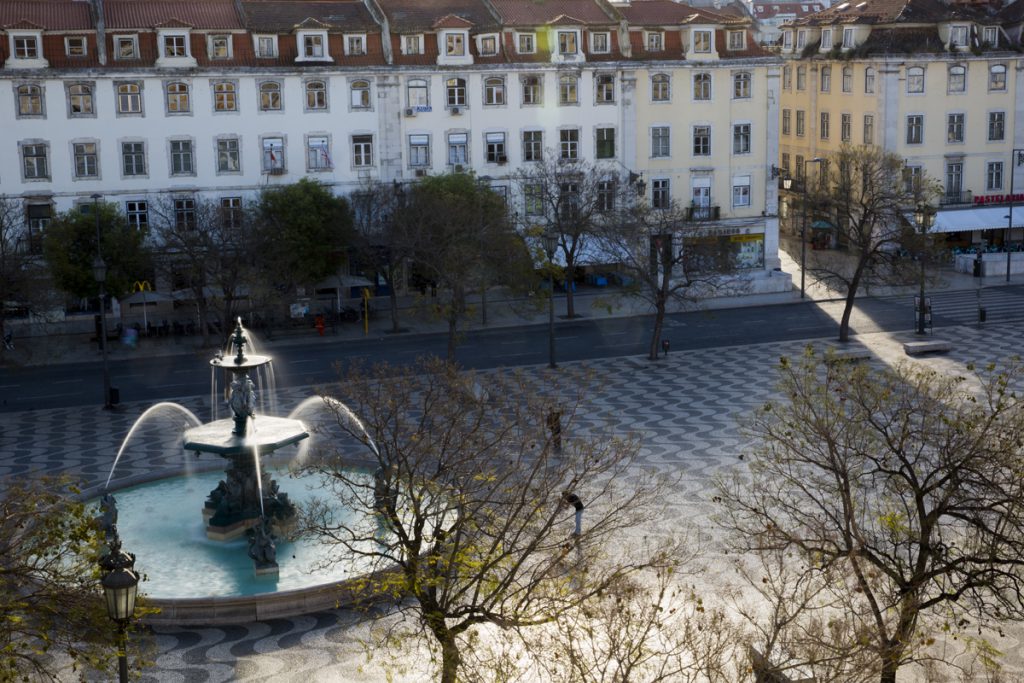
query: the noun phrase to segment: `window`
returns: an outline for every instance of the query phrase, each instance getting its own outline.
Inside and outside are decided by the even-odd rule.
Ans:
[[[197,226],[195,200],[192,198],[175,198],[174,205],[175,229],[179,230],[195,230]]]
[[[172,140],[170,143],[171,175],[193,175],[194,171],[193,156],[193,145],[191,140]]]
[[[462,107],[466,105],[466,83],[464,79],[460,78],[449,78],[446,82],[447,107]]]
[[[693,98],[696,100],[711,100],[711,75],[708,73],[699,73],[694,75],[693,80]]]
[[[91,116],[95,113],[94,108],[93,87],[89,84],[83,84],[77,83],[68,86],[69,112],[71,117]]]
[[[163,36],[163,50],[162,55],[166,58],[182,58],[188,56],[187,34],[169,34]]]
[[[331,170],[333,166],[329,148],[329,138],[326,136],[308,136],[306,142],[306,156],[307,170],[313,172]]]
[[[596,93],[595,97],[597,104],[614,104],[615,100],[615,86],[614,75],[610,74],[599,74],[596,79],[595,84]]]
[[[791,109],[782,109],[782,135],[791,135]]]
[[[524,211],[526,215],[533,216],[543,215],[544,211],[544,198],[543,185],[540,183],[528,183],[524,185]]]
[[[306,110],[327,110],[327,90],[325,81],[316,80],[305,82],[306,106]]]
[[[265,36],[255,35],[256,51],[257,58],[277,58],[277,36]]]
[[[20,60],[31,60],[40,58],[39,44],[37,36],[13,35],[14,54],[14,58]]]
[[[651,128],[651,158],[666,158],[671,155],[670,140],[670,128],[667,126],[655,126]]]
[[[368,167],[373,165],[373,135],[352,135],[352,165],[355,167]]]
[[[130,226],[138,230],[144,230],[148,225],[148,203],[144,201],[127,201],[125,204],[125,211],[127,222]]]
[[[806,88],[806,66],[798,66],[796,73],[796,91],[804,91]]]
[[[923,115],[909,115],[907,118],[907,127],[906,144],[921,144],[923,140]]]
[[[536,52],[535,43],[535,37],[533,33],[516,33],[516,40],[517,52],[520,54],[532,54]]]
[[[820,49],[825,50],[830,50],[832,47],[832,29],[825,29],[821,31]]]
[[[998,42],[999,28],[994,26],[983,27],[983,42],[988,44],[989,47],[994,48],[998,47]]]
[[[44,115],[43,106],[43,92],[41,87],[37,85],[22,85],[17,87],[17,109],[19,117],[40,117]]]
[[[235,229],[241,227],[243,214],[242,201],[242,197],[223,197],[220,201],[220,207],[222,222],[222,227],[226,229]]]
[[[126,142],[121,144],[122,167],[123,175],[127,177],[134,176],[142,176],[146,175],[145,146],[143,142]]]
[[[751,95],[751,75],[747,72],[743,72],[734,74],[733,79],[734,84],[733,97],[736,99],[748,99]]]
[[[578,96],[578,78],[573,75],[563,75],[559,77],[559,105],[574,105],[579,103]]]
[[[805,110],[796,110],[795,119],[795,132],[796,136],[805,136]]]
[[[871,67],[866,67],[864,74],[864,90],[865,94],[873,94],[875,89],[875,69]]]
[[[580,209],[580,202],[579,185],[575,182],[562,182],[559,187],[558,206],[558,211],[560,218],[564,221],[574,220],[578,218]]]
[[[366,39],[365,35],[359,34],[357,35],[346,35],[344,38],[345,54],[352,56],[366,55]]]
[[[214,100],[214,110],[217,112],[233,112],[237,111],[237,86],[235,82],[228,81],[224,82],[217,82],[213,84]]]
[[[854,29],[850,28],[843,28],[842,49],[850,49],[855,47],[855,34]]]
[[[657,102],[666,102],[670,101],[671,95],[671,88],[670,77],[666,74],[654,74],[651,79],[652,97],[652,101]]]
[[[258,108],[262,111],[281,111],[281,88],[279,83],[275,82],[264,82],[259,85],[260,104]]]
[[[651,52],[661,52],[664,48],[664,37],[662,32],[652,31],[647,31],[645,34],[645,43],[646,51]]]
[[[711,126],[701,125],[693,127],[693,156],[709,156],[711,153]]]
[[[574,31],[559,31],[557,35],[558,45],[558,50],[560,55],[574,55],[578,52],[577,43],[577,33]]]
[[[850,114],[844,113],[841,116],[841,142],[851,142],[852,117]]]
[[[733,178],[732,195],[732,203],[733,207],[749,207],[751,204],[751,191],[750,176],[737,176]]]
[[[494,106],[505,104],[505,82],[503,78],[492,77],[484,79],[484,104]]]
[[[594,32],[590,34],[591,52],[597,54],[605,54],[610,53],[610,37],[608,32]]]
[[[830,135],[829,124],[830,126],[830,117],[829,112],[820,112],[820,124],[819,128],[820,138],[824,140],[828,139]]]
[[[572,161],[579,159],[579,129],[573,128],[569,129],[563,129],[559,131],[560,141],[560,159]]]
[[[695,30],[693,33],[693,52],[698,53],[710,53],[712,50],[712,32],[705,30]]]
[[[430,136],[425,134],[409,135],[409,167],[426,167],[430,165]]]
[[[792,90],[792,67],[788,65],[783,67],[782,78],[783,76],[783,88],[786,90]]]
[[[966,47],[968,44],[968,27],[964,25],[959,25],[950,27],[950,47]]]
[[[174,83],[169,83],[165,86],[166,94],[166,109],[168,114],[184,114],[190,112],[190,104],[189,87],[186,83],[176,82]]]
[[[85,37],[81,36],[69,36],[65,38],[65,51],[67,56],[72,58],[79,57],[83,57],[87,55],[87,42]]]
[[[351,82],[350,87],[350,105],[352,109],[365,110],[371,108],[370,84],[368,80],[359,79]],[[326,89],[324,92],[326,99]]]
[[[486,161],[489,163],[497,163],[502,164],[507,161],[506,146],[506,138],[505,133],[501,132],[485,133],[485,143]]]
[[[949,68],[948,75],[948,93],[962,93],[966,91],[966,67],[959,65],[954,65]]]
[[[467,163],[467,153],[468,135],[465,133],[448,133],[448,164],[453,165],[463,165]]]
[[[924,93],[924,69],[921,67],[911,67],[907,69],[907,93]]]
[[[795,165],[794,174],[796,179],[799,180],[803,179],[805,173],[805,169],[804,158],[802,155],[795,155]]]
[[[522,79],[522,103],[525,105],[537,105],[542,104],[542,99],[543,90],[541,77],[537,76],[524,76]]]
[[[965,115],[961,113],[956,113],[947,115],[947,143],[960,143],[964,142],[964,129]]]
[[[989,162],[986,167],[986,190],[1001,190],[1003,186],[1003,162]]]
[[[264,173],[279,174],[284,172],[285,168],[285,159],[284,142],[283,138],[277,137],[262,138],[262,151],[261,168]]]
[[[863,144],[873,144],[874,118],[872,114],[865,114],[863,118]]]
[[[988,123],[988,141],[1000,141],[1004,140],[1005,132],[1005,112],[990,112]]]
[[[596,189],[596,208],[599,213],[607,213],[615,210],[615,204],[616,184],[614,180],[599,180]]]
[[[733,154],[738,155],[749,154],[751,151],[751,124],[747,123],[733,125]]]
[[[135,83],[121,83],[116,86],[118,114],[121,115],[142,114],[142,107],[141,88],[139,84]]]
[[[240,152],[238,139],[233,138],[217,139],[217,173],[236,173],[240,171]]]
[[[93,178],[98,177],[98,163],[97,146],[95,142],[73,144],[74,168],[75,178]]]
[[[213,35],[209,37],[208,50],[210,59],[217,60],[229,59],[231,56],[231,36],[227,35]]]
[[[791,168],[790,155],[789,153],[781,153],[781,166],[784,172],[787,174],[789,173]]]
[[[595,155],[597,159],[611,159],[615,158],[615,129],[610,127],[600,127],[596,129],[596,138]]]
[[[831,84],[831,67],[822,66],[820,72],[820,90],[824,93],[830,92]]]
[[[728,50],[742,50],[746,47],[745,42],[745,31],[729,31],[727,37]]]
[[[793,45],[793,35],[792,31],[784,31],[783,34],[783,48],[786,50],[791,50]]]
[[[461,33],[445,33],[445,55],[450,56],[465,56],[465,36]]]
[[[523,151],[523,162],[537,162],[542,161],[543,151],[543,131],[525,131],[522,133]]]
[[[482,56],[492,56],[497,54],[497,39],[495,35],[480,36],[479,43],[479,51]]]
[[[805,47],[806,43],[806,30],[798,30],[796,40],[796,49],[801,50]]]
[[[852,93],[852,86],[853,72],[852,68],[848,66],[844,66],[842,70],[842,83],[841,85],[843,93]]]
[[[410,79],[407,84],[407,94],[408,106],[411,108],[429,107],[429,93],[427,80],[423,79]]]
[[[403,54],[412,55],[424,54],[424,49],[423,36],[418,34],[414,35],[404,35],[402,38],[402,44]]]
[[[947,198],[956,202],[960,201],[963,187],[962,184],[962,174],[963,166],[962,162],[950,162],[946,164],[945,182],[945,190]]]
[[[654,179],[652,182],[652,208],[663,210],[669,209],[671,205],[671,200],[670,183],[669,179]]]
[[[1002,64],[991,65],[989,72],[989,91],[1006,91],[1006,79],[1007,67]]]

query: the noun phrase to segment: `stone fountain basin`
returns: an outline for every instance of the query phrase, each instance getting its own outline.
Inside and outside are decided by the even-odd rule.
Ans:
[[[308,438],[310,434],[301,420],[260,415],[251,420],[248,433],[244,436],[233,435],[234,419],[228,418],[216,421],[185,431],[183,447],[187,451],[212,453],[223,456],[231,456],[254,453],[254,447],[260,453],[269,453]]]

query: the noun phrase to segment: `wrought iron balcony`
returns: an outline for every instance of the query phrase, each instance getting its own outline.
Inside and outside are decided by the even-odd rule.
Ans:
[[[687,220],[692,221],[700,221],[719,220],[720,214],[720,207],[716,205],[712,206],[703,206],[691,205],[687,211]]]
[[[939,204],[943,206],[958,205],[969,205],[973,204],[973,193],[970,189],[965,191],[947,191],[939,198]]]

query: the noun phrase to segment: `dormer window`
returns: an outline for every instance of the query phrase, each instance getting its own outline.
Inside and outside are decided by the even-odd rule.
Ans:
[[[796,49],[800,50],[804,48],[806,44],[806,30],[800,30],[797,32],[796,43]]]
[[[13,35],[13,53],[16,59],[23,60],[34,60],[40,57],[38,36]]]
[[[574,55],[578,53],[577,36],[577,31],[559,31],[557,35],[558,41],[558,51],[560,55]]]
[[[462,33],[447,33],[445,36],[445,54],[448,56],[463,56],[466,54],[465,43],[465,35]]]
[[[345,55],[355,56],[364,55],[367,53],[366,42],[366,34],[349,34],[345,36]]]
[[[844,28],[843,32],[842,47],[844,49],[852,49],[855,45],[855,33],[853,28]]]
[[[728,47],[729,50],[741,50],[745,49],[745,31],[729,31],[727,35]]]
[[[41,33],[37,32],[27,33],[8,33],[10,56],[4,66],[16,68],[48,68],[48,62],[43,58],[42,49]]]
[[[693,53],[711,53],[712,49],[712,32],[708,30],[695,30],[693,33]]]
[[[277,35],[255,35],[254,40],[256,51],[256,56],[263,59],[276,57],[278,53],[277,46]]]
[[[138,59],[139,54],[138,47],[137,36],[114,36],[114,56],[115,60],[131,60]]]
[[[787,50],[791,50],[793,46],[793,35],[792,31],[785,31],[783,34],[783,48]]]
[[[991,26],[983,28],[983,42],[988,44],[989,47],[994,48],[998,47],[998,40],[999,28],[997,27]]]
[[[661,52],[664,48],[664,37],[662,32],[658,31],[647,31],[645,34],[645,44],[647,52]]]
[[[497,54],[497,36],[493,34],[478,36],[478,46],[479,54],[483,56],[492,56]]]
[[[595,32],[590,34],[590,52],[596,54],[605,54],[610,53],[610,36],[608,32]]]
[[[968,46],[968,27],[964,25],[955,25],[950,28],[950,47],[959,48]]]
[[[231,35],[211,35],[208,40],[208,52],[210,59],[219,60],[231,58]]]
[[[85,57],[87,54],[87,44],[85,36],[69,36],[65,38],[65,49],[67,57]]]
[[[533,33],[516,33],[516,41],[517,53],[522,54],[534,54],[536,51],[535,36]]]
[[[190,52],[189,34],[181,29],[158,31],[159,56],[156,63],[156,67],[196,67],[196,61]]]
[[[415,35],[407,35],[403,36],[402,43],[403,54],[412,55],[424,54],[424,48],[423,37],[420,33]]]
[[[188,56],[188,44],[187,35],[183,34],[164,34],[162,40],[163,49],[162,53],[164,58],[183,58]]]
[[[832,47],[832,29],[824,29],[821,34],[821,38],[820,47],[821,50],[830,50]]]

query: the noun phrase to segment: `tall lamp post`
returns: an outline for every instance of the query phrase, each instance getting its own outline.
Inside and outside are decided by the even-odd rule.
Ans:
[[[105,573],[101,580],[104,593],[108,617],[118,625],[118,655],[119,683],[128,683],[127,646],[127,628],[134,615],[139,577],[134,570],[135,555],[122,550],[120,540],[115,535],[110,544],[109,552],[100,559],[99,565]]]
[[[1010,235],[1013,227],[1014,185],[1015,170],[1018,165],[1024,165],[1024,149],[1014,148],[1011,154],[1011,169],[1009,191],[1009,207],[1007,219],[1008,220],[1004,242],[1004,246],[1007,252],[1006,277],[1006,281],[1010,283],[1011,259],[1011,254],[1009,246]]]
[[[100,329],[103,378],[103,409],[112,409],[107,343],[107,333],[105,303],[105,283],[107,268],[102,256],[99,203],[101,195],[97,193],[92,195],[96,229],[97,249],[97,254],[93,262],[92,268],[94,277],[99,286],[100,314]]]
[[[548,259],[549,308],[549,338],[548,342],[549,352],[549,368],[556,369],[555,352],[554,315],[553,260],[557,246],[557,236],[554,232],[549,230],[544,233],[542,237],[544,249]]]
[[[922,247],[919,254],[920,268],[920,275],[917,314],[917,334],[924,335],[926,323],[927,305],[925,297],[926,255],[923,245],[924,239],[934,223],[936,212],[934,208],[926,204],[919,204],[914,212],[915,222],[919,230],[919,236],[922,241]]]
[[[804,197],[803,216],[801,231],[801,272],[800,295],[801,299],[805,298],[806,248],[806,231],[808,219],[808,197],[809,193],[808,188],[809,182],[807,170],[807,165],[813,163],[820,164],[824,158],[816,157],[812,159],[805,159],[803,165],[803,193]]]

